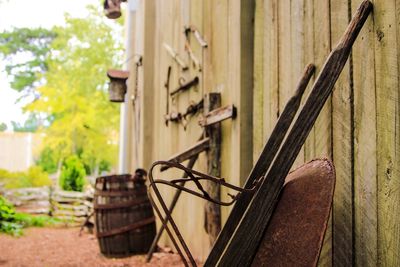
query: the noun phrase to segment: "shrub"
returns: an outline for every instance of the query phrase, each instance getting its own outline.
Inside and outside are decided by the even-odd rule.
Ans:
[[[43,171],[41,167],[37,166],[32,166],[25,172],[10,172],[4,169],[0,169],[0,181],[5,184],[5,188],[11,189],[14,188],[37,187],[47,186],[51,185],[51,181],[47,173]]]
[[[42,227],[47,225],[51,225],[55,224],[59,222],[58,220],[47,216],[34,216],[27,214],[21,213],[17,213],[14,208],[4,197],[0,196],[0,232],[2,232],[16,236],[21,236],[23,233],[22,229],[26,227],[34,226],[38,227]]]
[[[67,158],[64,162],[62,168],[60,179],[60,185],[63,190],[72,191],[82,191],[85,184],[85,180],[86,172],[83,164],[79,158],[75,155],[74,155]]]

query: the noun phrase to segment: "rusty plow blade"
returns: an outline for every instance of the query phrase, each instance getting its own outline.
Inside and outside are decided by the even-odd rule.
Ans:
[[[332,163],[326,159],[318,159],[303,165],[288,175],[275,210],[272,216],[255,257],[251,266],[316,266],[318,261],[328,223],[333,197],[335,181],[335,172]]]

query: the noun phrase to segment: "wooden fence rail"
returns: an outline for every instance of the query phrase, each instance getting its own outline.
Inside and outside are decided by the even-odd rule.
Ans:
[[[90,190],[86,192],[78,192],[70,191],[54,190],[50,187],[39,187],[35,188],[30,188],[10,189],[6,190],[0,188],[0,194],[10,201],[16,207],[18,211],[33,214],[47,214],[59,219],[65,220],[69,224],[80,224],[85,221],[88,216],[92,213],[93,209],[93,203],[92,203],[94,191]]]

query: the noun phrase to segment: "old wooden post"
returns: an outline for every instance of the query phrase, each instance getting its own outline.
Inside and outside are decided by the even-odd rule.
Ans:
[[[207,154],[207,169],[208,174],[217,177],[221,177],[221,151],[220,147],[221,143],[221,123],[217,123],[206,127],[206,133],[210,140],[210,145]],[[209,236],[210,243],[213,244],[217,237],[221,229],[221,215],[220,206],[210,202],[205,203],[205,229]],[[220,107],[221,105],[221,97],[220,93],[210,93],[205,96],[204,103],[204,114],[207,114],[211,111]],[[212,199],[220,199],[220,186],[209,181],[205,184],[205,188]]]

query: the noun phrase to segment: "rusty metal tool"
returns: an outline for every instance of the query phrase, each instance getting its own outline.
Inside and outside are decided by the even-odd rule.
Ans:
[[[172,68],[170,65],[168,68],[167,74],[167,78],[164,84],[165,90],[166,88],[166,111],[165,115],[168,115],[169,113],[169,87],[171,72]],[[169,120],[165,120],[166,127],[168,124]]]
[[[163,45],[166,50],[170,55],[181,67],[184,71],[188,69],[188,67],[186,63],[180,58],[178,54],[172,47],[165,43]]]
[[[167,126],[168,124],[169,121],[176,122],[180,122],[183,124],[184,128],[185,129],[186,129],[187,121],[187,117],[195,114],[203,108],[203,99],[197,103],[191,102],[191,104],[189,105],[184,113],[178,112],[172,112],[165,115],[164,116],[165,122]]]
[[[187,90],[194,86],[196,86],[199,82],[199,78],[196,76],[191,80],[185,83],[181,84],[181,86],[177,88],[177,89],[170,93],[171,98],[172,97],[177,94],[179,93]]]

